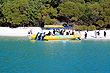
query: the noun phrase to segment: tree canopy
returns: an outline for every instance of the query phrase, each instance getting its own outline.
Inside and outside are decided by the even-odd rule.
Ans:
[[[6,26],[7,24],[11,24],[7,26],[15,26],[19,27],[20,26],[41,26],[45,24],[54,24],[56,21],[65,22],[69,25],[71,22],[74,27],[74,23],[75,25],[79,30],[85,30],[87,27],[89,30],[93,30],[102,28],[108,24],[110,24],[110,0],[0,0],[0,26]]]

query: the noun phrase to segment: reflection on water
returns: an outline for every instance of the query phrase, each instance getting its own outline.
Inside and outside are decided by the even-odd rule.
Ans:
[[[52,72],[59,73],[66,72],[73,73],[77,73],[82,72],[80,73],[87,72],[87,73],[92,72],[90,73],[99,72],[97,73],[104,72],[109,73],[110,65],[110,44],[109,46],[110,41],[105,41],[99,40],[101,41],[84,40],[78,41],[80,40],[63,40],[45,41],[39,41],[29,40],[28,38],[24,37],[0,37],[0,71],[1,73],[4,72],[28,72],[47,73],[49,72],[54,73]]]
[[[37,41],[35,40],[31,40],[29,41],[35,43]]]
[[[64,42],[62,43],[71,42],[81,42],[81,40],[49,40],[47,41],[43,41],[46,42],[52,42],[50,43],[55,42]]]
[[[70,42],[81,42],[81,40],[70,40]]]
[[[81,42],[81,40],[47,40],[49,41],[45,40],[43,41],[41,40],[31,40],[29,41],[34,43],[37,42],[41,41],[39,42],[48,42],[46,43],[51,42],[52,43],[57,42],[55,43],[62,42],[64,43],[69,42]]]

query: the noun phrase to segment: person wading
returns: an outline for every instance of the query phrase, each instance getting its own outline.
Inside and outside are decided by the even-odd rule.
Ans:
[[[87,39],[87,33],[85,31],[85,39]]]

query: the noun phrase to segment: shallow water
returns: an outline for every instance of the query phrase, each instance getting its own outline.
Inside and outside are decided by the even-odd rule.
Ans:
[[[96,72],[99,73],[109,73],[110,71],[110,39],[109,41],[105,40],[96,40],[98,41],[92,40],[84,40],[80,41],[74,40],[53,41],[31,41],[26,37],[0,37],[0,73],[3,72],[24,72],[30,72],[45,73],[43,72],[50,73],[60,73],[64,72],[75,73],[85,73],[83,72],[89,73],[87,72],[92,73]]]

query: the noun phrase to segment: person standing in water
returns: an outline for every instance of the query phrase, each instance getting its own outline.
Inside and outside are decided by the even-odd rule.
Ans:
[[[87,39],[87,33],[85,31],[85,39]]]
[[[97,38],[97,32],[95,30],[95,38]]]
[[[100,37],[100,29],[97,33],[98,37]]]
[[[104,36],[106,39],[106,31],[104,31]]]

